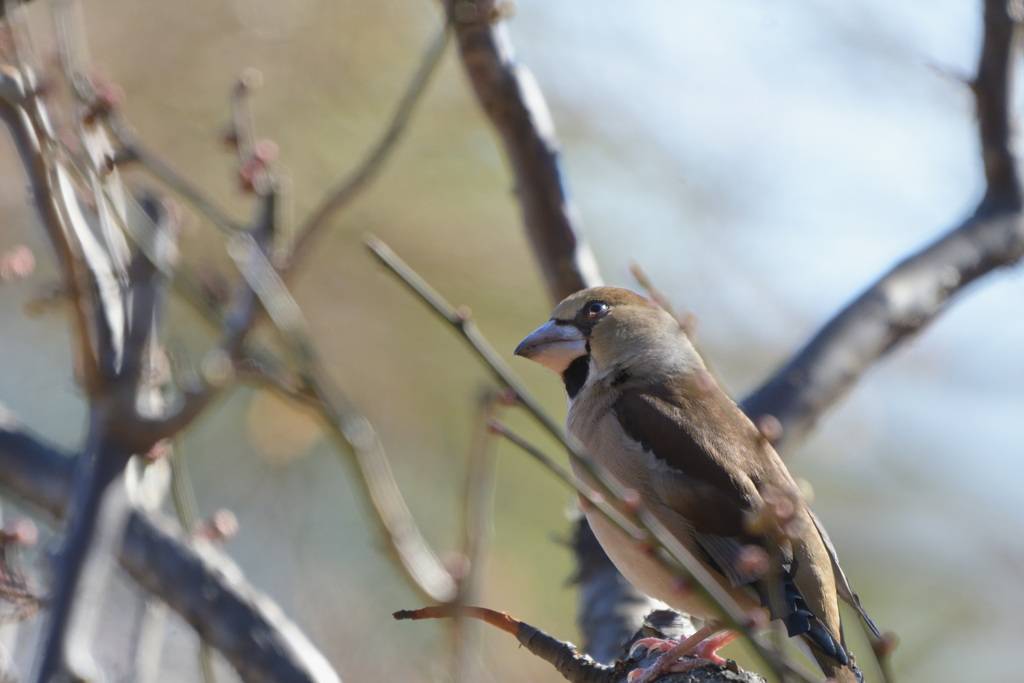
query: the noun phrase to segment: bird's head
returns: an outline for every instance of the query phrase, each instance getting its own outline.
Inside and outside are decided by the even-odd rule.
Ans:
[[[703,364],[681,331],[676,320],[655,303],[631,291],[615,287],[596,287],[575,292],[557,305],[548,321],[524,339],[515,350],[515,354],[537,362],[562,376],[569,389],[572,376],[582,373],[584,379],[591,364],[596,371],[595,379],[611,372],[627,370],[649,374],[664,370],[681,370],[702,368]]]

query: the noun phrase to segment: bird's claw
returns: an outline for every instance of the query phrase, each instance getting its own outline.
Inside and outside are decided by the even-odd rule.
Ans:
[[[662,675],[670,673],[683,673],[705,665],[722,663],[726,661],[715,655],[714,660],[686,655],[686,660],[675,660],[662,664],[662,658],[658,659],[653,665],[645,669],[639,668],[632,671],[627,675],[627,683],[650,683]]]
[[[737,634],[733,632],[726,632],[716,636],[704,639],[688,647],[686,653],[678,651],[678,642],[653,638],[639,639],[631,648],[629,653],[630,657],[641,647],[645,647],[648,654],[655,652],[662,653],[650,667],[634,669],[627,676],[627,683],[649,683],[661,675],[668,673],[683,673],[707,664],[726,665],[726,660],[716,654],[717,650],[736,638]]]
[[[677,645],[678,641],[669,640],[650,637],[637,640],[631,647],[627,656],[632,658],[638,649],[645,648],[648,654],[656,652],[664,652],[669,650]]]

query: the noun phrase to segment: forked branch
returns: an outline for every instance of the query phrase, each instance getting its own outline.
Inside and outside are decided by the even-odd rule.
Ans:
[[[783,424],[782,437],[774,445],[783,455],[790,452],[804,440],[823,414],[830,409],[877,360],[934,320],[970,283],[999,268],[1018,264],[1024,251],[1024,227],[1019,162],[1012,148],[1012,95],[1014,47],[1018,18],[1013,14],[1013,0],[985,0],[984,33],[977,75],[972,84],[976,102],[981,154],[985,169],[986,191],[972,216],[931,244],[900,262],[834,317],[774,375],[743,401],[742,406],[755,422],[763,415],[773,415]]]

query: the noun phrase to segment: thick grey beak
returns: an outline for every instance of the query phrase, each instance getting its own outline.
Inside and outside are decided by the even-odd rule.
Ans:
[[[522,341],[515,350],[514,354],[534,361],[561,375],[575,359],[587,353],[586,340],[582,333],[574,324],[562,323],[552,320],[539,327]]]

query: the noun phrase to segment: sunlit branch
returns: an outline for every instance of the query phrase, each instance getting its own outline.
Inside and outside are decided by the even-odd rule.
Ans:
[[[36,79],[30,71],[23,74],[6,71],[0,74],[0,114],[14,141],[32,189],[31,195],[50,243],[55,252],[60,270],[64,292],[69,302],[77,357],[84,386],[88,395],[94,395],[99,389],[100,379],[97,355],[93,342],[88,313],[90,306],[85,269],[76,250],[68,239],[72,233],[57,201],[50,166],[45,147],[47,138],[51,132],[45,123],[45,116],[40,118],[43,105],[38,96]]]
[[[501,24],[504,8],[512,5],[491,0],[442,0],[454,28],[461,60],[480,105],[501,139],[510,167],[527,234],[544,275],[549,293],[555,302],[582,288],[600,284],[601,280],[594,257],[584,237],[579,216],[569,197],[558,159],[558,145],[552,120],[542,93],[531,72],[515,58],[513,47]]]

